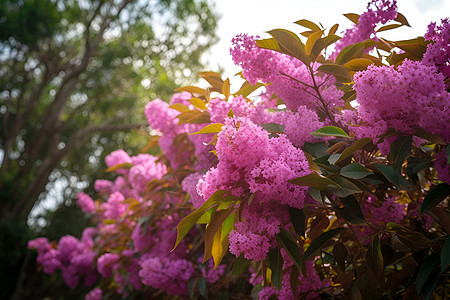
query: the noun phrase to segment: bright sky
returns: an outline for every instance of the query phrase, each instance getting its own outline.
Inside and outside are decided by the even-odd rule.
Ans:
[[[337,33],[341,35],[342,31],[352,26],[351,21],[344,17],[344,13],[355,13],[360,14],[364,12],[368,1],[364,0],[281,0],[210,0],[215,3],[217,11],[223,16],[219,21],[218,35],[220,39],[219,43],[212,48],[206,58],[210,63],[211,71],[217,71],[220,64],[225,70],[224,77],[231,77],[241,70],[235,66],[229,53],[232,38],[239,33],[245,33],[267,37],[265,32],[277,28],[287,29],[299,33],[307,29],[292,23],[301,19],[307,19],[316,23],[320,22],[328,29],[336,23],[340,25]],[[423,36],[430,22],[438,22],[441,18],[450,17],[450,0],[398,0],[398,11],[405,15],[412,27],[404,27],[393,30],[380,35],[389,39],[398,40]]]

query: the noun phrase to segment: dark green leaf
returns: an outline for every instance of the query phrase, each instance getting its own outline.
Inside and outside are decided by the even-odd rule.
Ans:
[[[340,186],[338,187],[331,187],[330,189],[336,196],[341,197],[346,197],[353,194],[362,192],[357,186],[348,180],[341,176],[337,174],[333,174],[329,176],[329,179],[333,180],[335,182]]]
[[[441,138],[438,134],[433,134],[428,132],[421,128],[418,128],[414,134],[416,136],[420,137],[429,141],[436,144],[446,144]]]
[[[345,262],[347,254],[347,250],[345,246],[345,245],[340,242],[339,242],[335,244],[333,248],[333,256],[342,272],[345,272]]]
[[[400,173],[401,169],[403,163],[410,154],[412,145],[412,136],[402,136],[397,139],[393,142],[391,143],[390,148],[390,152],[387,158],[391,161],[393,169]]]
[[[441,251],[441,272],[444,272],[450,264],[450,235],[448,235],[444,243],[443,247]]]
[[[445,183],[442,183],[432,189],[425,197],[423,202],[421,206],[419,216],[421,216],[437,205],[450,195],[450,185],[449,185]]]
[[[328,231],[324,232],[318,237],[311,242],[308,248],[305,252],[304,256],[305,260],[311,257],[315,252],[319,250],[330,240],[345,230],[344,228],[335,228]]]
[[[197,286],[199,291],[199,294],[207,299],[208,299],[207,283],[206,278],[202,277],[200,278],[199,278]]]
[[[348,134],[345,131],[338,127],[334,126],[326,126],[316,130],[311,133],[310,134],[314,136],[333,136],[349,138]]]
[[[386,231],[393,233],[399,238],[400,242],[413,251],[417,250],[428,249],[430,246],[431,241],[427,237],[421,233],[410,230],[400,225],[393,223],[387,223],[386,226]]]
[[[446,146],[446,151],[447,161],[447,165],[450,165],[450,144]]]
[[[296,240],[293,237],[290,232],[283,228],[280,228],[280,233],[276,235],[276,239],[278,243],[287,253],[291,259],[300,271],[302,268],[302,261],[303,261],[301,253],[298,245]]]
[[[333,187],[340,187],[339,184],[328,178],[323,176],[316,173],[312,173],[307,175],[293,179],[289,180],[289,182],[300,186],[307,186],[320,190],[327,190]]]
[[[270,268],[272,272],[271,279],[273,285],[279,290],[281,289],[282,282],[283,276],[283,265],[284,261],[280,251],[280,247],[276,247],[269,251],[268,255],[269,261],[269,268]]]
[[[354,224],[360,224],[365,223],[364,217],[360,206],[357,200],[354,196],[349,196],[345,198],[340,198],[344,205],[344,208],[343,208],[339,210],[343,218],[350,222]]]
[[[409,157],[407,160],[407,174],[410,176],[414,175],[418,173],[422,170],[426,168],[431,164],[431,160],[430,159],[426,159],[413,157]]]
[[[371,245],[370,245],[368,250],[366,253],[366,262],[369,270],[373,275],[376,280],[379,281],[382,274],[384,265],[383,258],[381,250],[381,246],[380,241],[378,235],[376,235],[372,241]]]
[[[347,165],[343,167],[340,171],[341,175],[351,178],[356,179],[360,179],[372,174],[374,174],[372,172],[368,171],[365,167],[358,163],[352,163],[354,164]]]
[[[323,201],[323,197],[321,191],[313,188],[309,188],[309,193],[313,199],[320,203],[324,202]]]
[[[339,158],[335,163],[336,164],[337,164],[347,158],[354,154],[356,151],[361,149],[373,140],[369,139],[371,138],[364,138],[357,140],[353,145],[345,149],[341,154]]]
[[[321,157],[325,155],[328,148],[328,147],[325,142],[313,143],[308,143],[307,141],[301,149],[308,153],[315,158]]]
[[[296,233],[305,237],[305,227],[306,217],[304,212],[303,209],[293,208],[295,207],[289,207],[288,211],[289,211],[290,218],[291,222],[293,225]]]
[[[332,75],[340,82],[344,83],[348,83],[352,81],[352,77],[349,73],[346,68],[340,65],[336,64],[325,64],[318,67],[317,70],[318,71],[328,74]]]
[[[401,185],[400,184],[400,176],[402,176],[391,167],[392,166],[377,164],[372,165],[377,168],[384,176],[387,180],[397,186]]]
[[[364,52],[364,49],[370,47],[377,45],[378,44],[374,41],[369,39],[366,41],[350,45],[345,47],[337,56],[335,60],[335,64],[342,65],[351,60],[355,58],[358,58],[362,56]]]
[[[432,273],[434,269],[438,266],[440,258],[440,255],[437,253],[433,253],[428,256],[425,259],[421,265],[417,274],[416,279],[416,289],[418,294],[420,294],[425,283]]]
[[[249,263],[249,261],[245,259],[243,254],[242,254],[238,257],[237,257],[233,265],[233,267],[231,273],[234,276],[238,276],[242,274],[248,269],[250,261]]]

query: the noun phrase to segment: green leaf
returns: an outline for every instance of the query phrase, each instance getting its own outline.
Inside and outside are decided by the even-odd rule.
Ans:
[[[285,129],[285,127],[286,126],[275,123],[266,123],[261,125],[263,129],[264,129],[269,132],[283,133]]]
[[[368,171],[365,167],[358,163],[352,163],[352,164],[344,166],[340,171],[341,175],[351,178],[356,179],[360,179],[372,174],[374,174],[372,172]]]
[[[315,32],[309,36],[305,45],[305,51],[307,55],[310,55],[313,48],[317,40],[321,38],[323,34],[323,31],[319,31]]]
[[[312,30],[313,31],[321,31],[321,28],[317,25],[311,21],[304,19],[302,19],[295,22],[295,24],[297,24],[301,26],[305,27]]]
[[[418,294],[420,294],[426,282],[432,274],[433,270],[437,268],[439,263],[440,255],[437,253],[433,253],[428,256],[425,259],[421,265],[418,271],[416,278],[416,289]]]
[[[403,24],[391,24],[383,26],[376,31],[376,32],[380,32],[389,30],[397,28],[403,26]]]
[[[421,233],[410,230],[400,225],[393,223],[387,223],[386,226],[386,231],[393,233],[399,238],[400,242],[413,251],[425,249],[429,249],[431,241],[427,237]]]
[[[383,175],[387,180],[397,186],[401,185],[400,184],[400,173],[396,172],[391,166],[379,164],[374,164],[373,166],[377,168]]]
[[[441,251],[441,272],[444,272],[450,264],[450,235],[448,235],[444,243],[443,247]]]
[[[352,81],[352,77],[348,72],[346,68],[340,65],[336,64],[325,64],[318,67],[317,70],[318,71],[328,74],[332,75],[340,82],[344,83],[348,83]]]
[[[425,197],[419,211],[419,216],[421,216],[426,213],[437,205],[445,199],[450,195],[450,186],[446,183],[441,183],[435,187],[430,191],[428,193]]]
[[[442,144],[440,145],[446,144],[441,138],[438,134],[432,134],[428,132],[421,128],[418,128],[414,134],[416,136],[420,137],[429,141],[436,144]]]
[[[361,149],[373,140],[369,139],[371,138],[363,138],[358,140],[353,144],[353,145],[345,149],[341,154],[338,160],[334,162],[337,164],[342,161],[354,154],[356,151]]]
[[[346,230],[343,228],[335,228],[328,231],[324,232],[318,237],[312,241],[311,242],[307,250],[305,251],[304,258],[306,260],[311,257],[314,253],[322,248],[326,243],[339,234]]]
[[[356,58],[347,62],[343,65],[344,67],[350,70],[357,71],[366,70],[369,65],[374,64],[374,62],[373,61],[366,58]]]
[[[293,237],[290,232],[285,229],[281,227],[280,229],[280,233],[276,234],[276,239],[278,243],[287,253],[299,270],[302,270],[302,261],[303,261],[301,253],[298,245],[296,240]]]
[[[293,208],[295,207],[289,207],[288,210],[291,222],[292,223],[296,233],[305,237],[306,217],[304,212],[303,209]]]
[[[219,190],[212,194],[206,202],[195,211],[182,219],[177,227],[177,239],[174,247],[171,251],[175,249],[181,241],[200,218],[206,211],[215,206],[219,206],[220,202],[225,202],[224,196],[230,192],[223,190]]]
[[[422,170],[426,168],[430,165],[432,161],[430,159],[426,159],[413,157],[409,157],[407,160],[407,173],[410,177],[413,175],[418,173]]]
[[[346,269],[345,263],[346,257],[348,252],[344,244],[340,242],[338,242],[334,245],[333,250],[333,256],[342,272],[345,272],[345,267]]]
[[[358,24],[360,15],[353,13],[346,13],[348,14],[344,14],[344,16],[354,23],[357,24]]]
[[[312,198],[316,201],[320,203],[324,202],[323,201],[323,197],[321,191],[313,188],[309,188],[309,190],[308,191]]]
[[[295,184],[301,186],[308,186],[314,188],[318,190],[327,190],[333,187],[340,187],[339,184],[328,178],[323,176],[316,173],[312,173],[307,175],[293,179],[289,180],[290,183]]]
[[[360,206],[357,200],[354,196],[347,196],[349,197],[341,198],[341,200],[344,204],[344,208],[339,210],[339,211],[344,219],[354,224],[361,224],[365,223],[364,217]]]
[[[315,143],[310,143],[306,142],[302,148],[302,150],[308,153],[313,157],[316,158],[321,157],[326,155],[326,150],[327,152],[328,148],[327,144],[323,142]]]
[[[313,136],[332,136],[349,138],[348,134],[345,131],[338,127],[332,126],[327,126],[323,127],[310,133]]]
[[[421,60],[427,48],[426,43],[423,37],[419,37],[417,38],[408,40],[398,41],[394,43],[396,47],[397,47],[412,55],[415,59],[416,60]]]
[[[212,88],[212,90],[221,93],[222,91],[222,89],[224,85],[224,81],[222,79],[220,74],[216,72],[212,72],[208,71],[210,72],[200,72],[199,71],[198,76],[204,79],[209,83],[211,84]]]
[[[212,208],[208,210],[198,219],[196,223],[199,224],[208,224],[210,222],[213,211],[215,211],[215,208],[217,209],[217,207],[212,207],[214,208]]]
[[[366,253],[366,262],[369,270],[374,277],[377,281],[380,281],[382,275],[383,269],[384,264],[383,259],[379,237],[377,234],[372,241],[371,245],[370,245],[368,250]]]
[[[392,165],[393,169],[399,173],[401,172],[401,168],[403,164],[403,163],[410,154],[412,145],[412,136],[402,136],[397,139],[393,142],[391,143],[390,148],[390,152],[388,156],[388,158],[392,163]]]
[[[189,133],[189,135],[201,134],[214,133],[219,133],[224,125],[225,124],[219,123],[213,123],[215,124],[210,124],[198,131],[193,133]]]
[[[279,290],[281,290],[283,275],[283,265],[284,261],[280,251],[280,250],[281,249],[278,247],[271,249],[268,254],[269,264],[269,268],[270,268],[272,272],[271,279],[273,285]]]
[[[311,61],[309,57],[306,53],[304,44],[301,41],[297,35],[290,31],[282,29],[275,29],[268,32],[272,37],[276,39],[280,47],[281,52],[297,58],[301,61],[307,65],[309,65]]]

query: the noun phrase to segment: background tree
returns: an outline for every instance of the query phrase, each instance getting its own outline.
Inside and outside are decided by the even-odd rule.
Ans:
[[[19,289],[25,281],[25,275],[19,267],[23,263],[26,242],[32,235],[27,226],[27,219],[33,207],[46,196],[46,191],[55,187],[74,189],[85,187],[88,180],[98,170],[103,159],[101,154],[111,152],[123,143],[139,148],[143,146],[133,137],[144,133],[143,112],[139,110],[150,97],[170,95],[176,86],[191,80],[201,68],[200,56],[215,41],[216,15],[204,0],[166,0],[144,1],[122,0],[87,0],[83,1],[65,0],[29,0],[19,1],[7,0],[0,3],[0,125],[0,240],[1,298],[9,298],[16,283]],[[123,133],[131,129],[141,129],[130,133]]]

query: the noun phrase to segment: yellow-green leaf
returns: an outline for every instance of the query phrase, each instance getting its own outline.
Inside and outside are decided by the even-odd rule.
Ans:
[[[380,32],[389,30],[397,28],[403,26],[403,24],[391,24],[383,26],[376,31],[379,32]]]
[[[344,67],[351,70],[356,71],[365,70],[370,65],[375,63],[373,61],[366,58],[357,58],[349,61],[344,64]]]
[[[224,82],[223,86],[222,87],[222,92],[225,97],[225,99],[228,99],[230,95],[230,81],[228,77]]]
[[[322,65],[317,68],[317,72],[318,71],[332,75],[339,81],[343,83],[347,83],[352,81],[352,77],[347,70],[347,69],[340,65],[334,64],[325,64],[327,65]]]
[[[269,39],[256,40],[257,46],[261,48],[272,50],[280,51],[280,48],[277,41],[273,38],[269,38]]]
[[[282,29],[275,29],[268,32],[272,37],[276,39],[280,47],[281,52],[297,58],[308,66],[311,61],[308,55],[306,54],[304,45],[297,35],[290,31]]]
[[[329,31],[328,35],[334,35],[336,33],[339,26],[339,24],[336,24],[332,26]]]
[[[199,134],[213,133],[217,133],[221,131],[221,130],[224,125],[225,124],[219,123],[213,123],[215,124],[210,124],[206,126],[200,130],[196,132],[192,133],[189,133],[190,135]]]
[[[198,75],[203,78],[209,83],[211,84],[213,91],[220,92],[218,93],[222,92],[222,88],[224,84],[224,82],[222,79],[220,74],[216,72],[199,72]]]
[[[170,104],[169,108],[176,110],[182,113],[187,111],[191,111],[190,110],[186,105],[179,103],[175,103],[171,105]]]
[[[204,95],[205,91],[206,90],[195,86],[183,86],[185,87],[181,87],[174,90],[180,92],[181,92],[185,91],[190,93],[194,95],[195,94]]]
[[[213,211],[210,221],[206,228],[204,243],[205,247],[204,257],[203,262],[207,261],[213,255],[214,241],[220,230],[219,237],[221,237],[222,230],[222,226],[224,222],[234,211],[234,209],[229,209],[225,210],[220,210]]]
[[[323,31],[319,31],[315,32],[308,37],[305,47],[306,54],[309,55],[310,55],[313,48],[317,40],[321,38],[323,34]]]
[[[189,100],[188,100],[192,105],[198,109],[203,110],[207,110],[207,108],[205,104],[201,99],[197,98],[193,98]]]
[[[120,163],[122,164],[118,164],[111,167],[107,168],[105,172],[109,173],[120,169],[129,169],[133,167],[134,165],[131,163]]]
[[[398,12],[397,15],[397,16],[394,20],[406,26],[410,27],[410,25],[407,20],[405,16],[402,14]]]
[[[295,24],[297,24],[301,26],[305,27],[312,30],[313,31],[320,31],[321,29],[320,27],[313,22],[305,19],[302,19],[295,22]]]
[[[223,202],[227,201],[224,196],[230,192],[223,190],[219,190],[212,194],[206,202],[195,211],[182,219],[177,227],[177,239],[174,248],[171,250],[173,251],[190,230],[196,223],[205,212],[213,207],[218,206]]]
[[[244,97],[246,97],[259,88],[265,86],[264,84],[259,82],[254,85],[252,85],[247,81],[245,81],[242,85],[238,92],[237,91],[234,95],[236,96],[241,95]]]
[[[325,126],[321,128],[314,131],[310,133],[313,136],[333,136],[340,137],[349,138],[348,134],[342,129],[338,127],[334,126]]]
[[[357,24],[358,24],[360,15],[353,13],[346,13],[348,14],[344,14],[344,16],[354,23]]]

